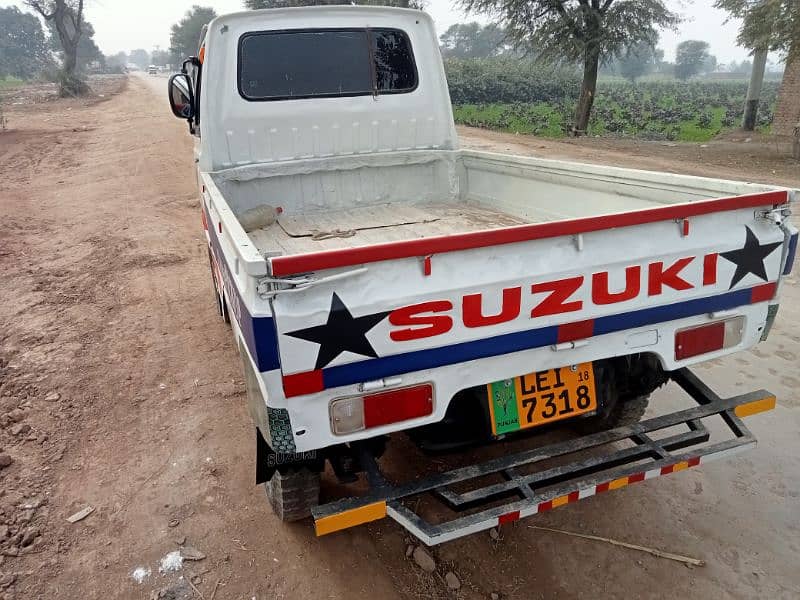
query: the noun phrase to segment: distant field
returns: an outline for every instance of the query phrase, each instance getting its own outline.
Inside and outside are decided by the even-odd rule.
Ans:
[[[0,90],[6,89],[14,87],[17,87],[23,83],[22,79],[18,79],[13,77],[1,78],[0,76]]]
[[[739,126],[748,83],[741,81],[702,81],[682,82],[668,81],[646,81],[635,84],[619,81],[603,81],[599,84],[588,135],[610,135],[635,137],[644,139],[701,142],[710,140],[719,133]],[[454,105],[455,118],[458,123],[507,131],[551,137],[565,137],[574,110],[575,99],[569,96],[554,99],[551,95],[548,99],[506,103],[462,103]],[[778,85],[777,81],[766,81],[759,110],[758,128],[762,131],[770,129]]]

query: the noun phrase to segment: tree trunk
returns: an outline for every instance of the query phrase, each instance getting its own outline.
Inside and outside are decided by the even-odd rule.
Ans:
[[[765,70],[768,51],[767,48],[759,48],[754,51],[751,75],[747,93],[742,126],[743,130],[753,131],[755,127],[760,96]]]
[[[58,5],[52,16],[63,52],[63,63],[60,75],[60,84],[59,94],[63,97],[71,97],[85,94],[89,92],[89,88],[85,81],[76,73],[77,63],[77,52],[82,31],[74,26],[66,4]]]
[[[580,95],[578,101],[575,112],[574,123],[571,133],[574,137],[586,134],[596,91],[597,80],[599,67],[600,49],[593,44],[589,44],[584,53],[584,63],[583,76]]]

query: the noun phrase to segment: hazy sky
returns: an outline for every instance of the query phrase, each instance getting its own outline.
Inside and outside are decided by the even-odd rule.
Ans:
[[[210,5],[220,14],[242,10],[242,0],[86,0],[86,16],[96,29],[95,40],[106,55],[123,50],[128,51],[135,48],[151,50],[157,45],[163,48],[168,48],[170,26],[179,20],[190,4]],[[726,14],[713,8],[713,0],[678,0],[668,3],[685,16],[686,21],[679,26],[679,31],[663,31],[659,46],[664,50],[666,59],[673,60],[675,47],[681,40],[696,39],[708,41],[712,52],[722,64],[733,60],[740,61],[747,57],[747,52],[735,44],[738,22],[724,23]],[[439,33],[454,23],[475,20],[476,16],[467,16],[449,0],[428,0],[427,10],[435,19]],[[0,6],[13,4],[24,8],[21,0],[12,1],[0,0]],[[477,20],[486,20],[478,15]]]

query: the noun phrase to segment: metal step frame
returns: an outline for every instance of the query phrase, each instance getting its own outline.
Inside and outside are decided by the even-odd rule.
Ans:
[[[387,516],[391,517],[426,545],[435,545],[523,518],[598,494],[702,464],[755,447],[756,440],[739,417],[774,408],[776,397],[763,389],[725,399],[721,398],[685,367],[670,376],[699,405],[694,407],[622,427],[524,451],[442,473],[408,484],[392,485],[385,481],[373,460],[366,473],[372,489],[366,496],[339,500],[315,507],[312,511],[318,536]],[[456,514],[453,519],[431,524],[411,509],[406,501],[422,494],[427,494]],[[722,418],[730,437],[707,445],[711,435],[701,420],[716,415]],[[469,487],[469,482],[493,474],[501,474],[503,481],[460,492],[451,489],[456,484]],[[564,464],[522,474],[520,468],[528,469],[553,458],[567,459]],[[655,440],[650,434],[675,426],[684,426],[686,431]],[[628,439],[635,445],[620,449],[601,447]],[[579,453],[580,457],[570,461],[568,456]]]

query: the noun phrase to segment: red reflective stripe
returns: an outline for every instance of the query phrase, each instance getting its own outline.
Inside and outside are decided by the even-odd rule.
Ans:
[[[674,468],[675,465],[670,465],[660,469],[660,474],[663,475],[671,474],[673,472]]]
[[[700,464],[700,457],[695,457],[687,460],[687,462],[690,467],[692,467],[696,466]]]
[[[588,338],[593,335],[594,325],[594,320],[592,319],[560,325],[558,327],[558,334],[557,339],[558,343],[562,343],[577,340]]]
[[[500,516],[498,519],[498,525],[503,525],[501,524],[513,522],[520,518],[520,511],[513,511]]]
[[[580,492],[576,490],[568,494],[568,499],[569,503],[577,501],[580,499]]]
[[[656,208],[644,209],[611,215],[587,217],[554,222],[536,223],[475,232],[393,242],[350,248],[344,248],[297,255],[282,256],[270,258],[273,275],[282,276],[338,267],[448,252],[584,233],[619,227],[625,227],[654,222],[679,219],[716,212],[771,205],[777,206],[788,202],[788,191],[769,192],[693,202]]]
[[[423,270],[425,276],[430,276],[432,272],[431,257],[432,256],[426,256],[424,260]]]
[[[636,473],[638,474],[630,475],[628,478],[628,482],[629,484],[643,481],[645,478],[645,473]]]
[[[775,295],[777,284],[776,282],[757,285],[751,289],[751,303],[756,303],[771,300]]]
[[[322,370],[315,370],[315,371],[286,375],[282,377],[283,383],[284,393],[287,398],[321,391],[325,389]]]
[[[538,512],[544,512],[552,509],[552,500],[547,500],[549,501],[541,502],[538,506]]]
[[[683,221],[683,228],[682,232],[684,237],[688,236],[689,235],[690,227],[690,221],[688,218],[684,218]]]
[[[609,482],[604,482],[606,483],[598,484],[596,487],[596,493],[603,493],[608,491],[609,487]]]

